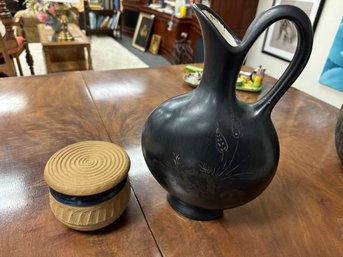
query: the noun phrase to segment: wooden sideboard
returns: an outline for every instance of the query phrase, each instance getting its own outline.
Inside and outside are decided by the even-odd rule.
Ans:
[[[131,257],[151,257],[155,256],[174,257],[225,257],[283,256],[302,257],[343,257],[343,167],[336,153],[334,141],[335,124],[339,110],[293,88],[289,89],[273,110],[272,119],[279,137],[281,155],[276,175],[266,190],[256,199],[245,205],[224,211],[224,215],[219,219],[205,222],[189,220],[173,210],[166,201],[166,191],[158,184],[149,171],[144,161],[140,141],[143,125],[150,112],[166,99],[194,90],[182,81],[183,66],[105,71],[81,71],[26,77],[0,79],[0,225],[1,229],[0,244],[0,256],[31,257],[97,257],[102,256]],[[131,160],[129,175],[132,189],[128,208],[118,220],[106,228],[92,232],[80,232],[67,228],[54,217],[50,209],[48,199],[48,187],[43,178],[45,164],[53,153],[67,145],[86,140],[104,140],[120,145],[126,150]],[[263,91],[259,93],[237,92],[240,99],[249,102],[261,97],[276,81],[266,76]]]
[[[146,6],[149,2],[149,0],[122,0],[123,13],[122,14],[122,32],[127,35],[132,36],[134,36],[133,35],[138,18],[140,10],[141,7]]]
[[[68,25],[68,29],[71,34],[74,38],[74,40],[68,41],[57,41],[54,37],[54,32],[51,27],[44,24],[37,24],[41,46],[42,45],[47,72],[48,73],[67,71],[82,70],[92,70],[91,43],[87,37],[80,29],[77,25],[71,23]]]
[[[173,55],[173,51],[174,43],[181,38],[181,33],[185,33],[189,35],[193,20],[192,17],[182,18],[178,18],[173,15],[172,26],[169,30],[168,27],[168,22],[171,21],[171,15],[166,13],[162,13],[147,7],[143,7],[139,10],[144,13],[150,14],[155,16],[154,21],[153,30],[153,34],[157,34],[161,36],[162,39],[160,45],[159,53],[172,63],[176,63]]]
[[[185,18],[172,17],[170,14],[160,12],[148,7],[148,0],[122,0],[123,10],[123,17],[122,21],[123,33],[132,36],[134,32],[135,26],[140,12],[151,14],[155,16],[153,30],[152,34],[159,34],[162,38],[159,53],[172,63],[175,63],[175,59],[173,56],[173,48],[176,41],[181,39],[181,33],[185,32],[190,40],[193,53],[193,62],[203,62],[203,44],[200,26],[196,17],[192,14]],[[219,15],[235,34],[241,39],[244,35],[246,30],[255,17],[257,8],[258,0],[227,0],[229,1],[211,0],[211,8],[219,14]],[[173,27],[168,31],[168,22],[173,19]]]
[[[230,28],[239,38],[243,38],[244,35],[248,27],[256,16],[256,12],[258,3],[258,0],[211,0],[211,8],[217,12],[217,13],[225,22]]]

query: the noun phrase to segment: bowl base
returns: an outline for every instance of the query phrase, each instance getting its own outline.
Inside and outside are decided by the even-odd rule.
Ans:
[[[223,210],[216,210],[204,209],[199,207],[193,206],[180,200],[173,196],[169,194],[167,196],[167,200],[171,207],[179,213],[188,218],[194,220],[201,220],[199,221],[212,220],[221,217],[223,214]]]

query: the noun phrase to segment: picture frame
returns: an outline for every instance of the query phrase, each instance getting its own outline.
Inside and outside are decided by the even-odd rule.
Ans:
[[[297,43],[297,34],[295,26],[293,23],[287,20],[281,20],[271,25],[266,31],[264,40],[262,48],[262,53],[264,53],[283,60],[290,62],[294,55],[296,49]],[[273,6],[283,4],[293,5],[298,7],[307,13],[310,19],[314,32],[317,25],[325,0],[274,0]]]
[[[140,13],[138,19],[135,29],[132,44],[132,46],[144,52],[146,51],[149,41],[155,15],[152,15],[144,13]]]
[[[158,53],[161,41],[161,36],[156,34],[153,34],[151,40],[150,46],[149,48],[149,52],[150,52],[155,55],[159,54]]]

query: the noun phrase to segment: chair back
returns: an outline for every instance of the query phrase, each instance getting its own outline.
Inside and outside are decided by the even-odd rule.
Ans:
[[[20,61],[20,55],[25,51],[26,55],[25,56],[26,61],[30,69],[31,75],[34,75],[33,60],[32,56],[29,49],[28,43],[25,37],[25,32],[20,36],[16,37],[14,31],[14,27],[20,27],[23,31],[23,20],[21,16],[18,20],[13,18],[6,5],[6,3],[4,0],[0,0],[0,19],[3,24],[5,28],[5,34],[2,38],[6,49],[7,49],[9,54],[11,58],[16,60],[17,67],[20,75],[23,76],[23,72]]]
[[[0,0],[0,18],[5,28],[5,32],[4,37],[3,35],[5,45],[7,49],[12,49],[18,47],[18,43],[17,43],[14,31],[14,27],[16,22],[8,9],[5,1],[4,0]]]
[[[16,72],[15,69],[14,64],[8,53],[2,36],[0,32],[0,73],[2,73],[6,75],[7,76],[16,76]]]

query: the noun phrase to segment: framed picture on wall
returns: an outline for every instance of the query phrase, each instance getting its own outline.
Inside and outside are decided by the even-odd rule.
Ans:
[[[135,33],[134,31],[132,46],[142,51],[146,51],[149,41],[154,19],[154,15],[144,14],[146,13],[140,13],[139,16],[135,29]]]
[[[150,45],[149,50],[151,53],[157,55],[158,53],[161,40],[161,36],[156,34],[153,34],[152,36]]]
[[[291,61],[294,55],[297,45],[297,32],[296,28],[294,24],[288,20],[280,20],[269,27],[265,35],[264,44],[263,42],[262,52],[270,55],[287,61]],[[315,30],[325,0],[274,0],[273,6],[274,5],[286,4],[296,6],[303,10],[309,17],[312,23],[313,30]]]

